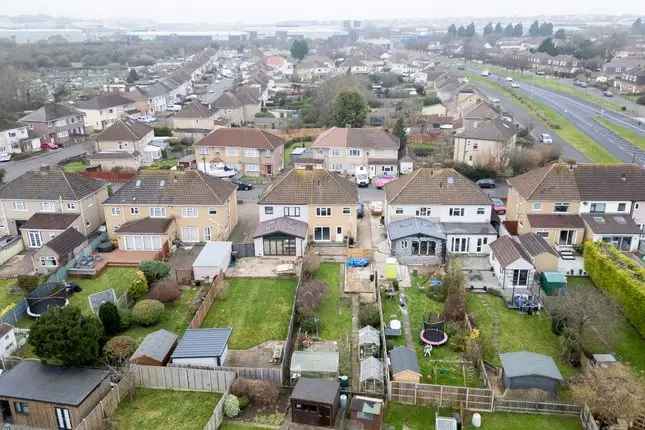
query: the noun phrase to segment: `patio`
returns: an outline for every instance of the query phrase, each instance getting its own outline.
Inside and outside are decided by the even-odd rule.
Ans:
[[[277,266],[281,265],[290,264],[295,265],[299,257],[281,256],[283,257],[252,257],[238,258],[233,265],[228,268],[225,274],[227,278],[239,277],[250,278],[268,278],[281,276],[281,274],[276,271]]]

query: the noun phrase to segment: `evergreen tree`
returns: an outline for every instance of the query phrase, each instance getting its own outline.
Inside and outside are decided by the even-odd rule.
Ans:
[[[495,26],[494,33],[500,35],[502,34],[504,30],[501,23],[499,21]]]
[[[134,68],[131,68],[127,77],[126,81],[131,84],[134,83],[140,79],[139,75],[138,74]]]
[[[492,22],[490,22],[484,27],[483,31],[483,35],[486,36],[487,36],[493,33],[494,29]]]
[[[467,26],[466,31],[466,36],[468,37],[472,37],[474,36],[476,31],[475,26],[473,22],[472,22]]]
[[[514,35],[514,27],[512,23],[509,23],[504,29],[503,35],[506,37],[513,37]]]
[[[451,38],[455,38],[457,35],[457,29],[455,25],[456,24],[451,24],[448,29],[448,36]]]
[[[561,29],[557,30],[554,36],[555,39],[562,40],[566,39],[566,34],[564,29]]]
[[[121,325],[120,316],[117,308],[112,302],[106,302],[100,306],[99,311],[99,319],[101,320],[106,335],[111,336],[117,334],[121,329]]]
[[[644,34],[645,32],[645,24],[643,24],[642,19],[642,18],[638,17],[632,25],[632,33],[637,34]]]
[[[466,32],[466,28],[462,25],[458,27],[457,34],[460,37],[465,37],[467,36]]]
[[[293,41],[290,50],[290,52],[293,58],[297,59],[298,61],[302,61],[308,53],[309,49],[307,42],[303,39],[297,39]]]
[[[401,145],[404,145],[406,141],[407,136],[404,123],[403,118],[399,117],[396,122],[393,128],[393,134],[397,137],[398,137],[401,143]]]
[[[368,108],[363,98],[358,92],[352,91],[344,91],[337,96],[334,102],[333,113],[334,125],[338,127],[361,127],[365,124]]]
[[[539,32],[537,33],[541,36],[549,37],[553,35],[553,25],[552,23],[548,23],[544,22],[539,28]]]
[[[523,35],[523,27],[521,23],[519,23],[515,25],[513,31],[513,35],[516,37],[522,37]]]
[[[529,35],[533,37],[538,36],[540,33],[540,28],[539,23],[536,19],[531,25],[529,29]]]
[[[556,56],[559,53],[551,38],[546,38],[541,44],[536,51],[540,52],[544,52],[552,56]]]

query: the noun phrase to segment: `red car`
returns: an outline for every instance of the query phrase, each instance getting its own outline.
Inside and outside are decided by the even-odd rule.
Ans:
[[[373,183],[377,189],[381,189],[388,183],[393,181],[397,179],[396,177],[392,176],[382,176],[384,177],[379,177],[375,179],[374,179]]]
[[[496,214],[501,215],[506,213],[506,207],[504,203],[501,199],[497,198],[490,198],[493,203],[493,209]]]

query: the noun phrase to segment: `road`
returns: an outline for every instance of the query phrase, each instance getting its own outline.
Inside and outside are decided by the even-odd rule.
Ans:
[[[42,165],[52,166],[63,160],[91,151],[92,145],[91,141],[70,145],[60,149],[46,152],[40,155],[36,155],[26,159],[11,161],[0,164],[0,167],[6,171],[4,182],[10,181],[29,171],[38,170]]]
[[[571,159],[581,162],[589,161],[583,154],[574,148],[558,135],[556,131],[547,127],[541,122],[533,117],[525,108],[518,104],[511,98],[500,92],[491,89],[474,81],[469,84],[477,86],[482,93],[489,98],[496,98],[500,100],[502,110],[511,114],[516,122],[520,123],[524,127],[532,127],[531,133],[536,140],[540,134],[547,133],[551,135],[553,140],[553,145],[557,146],[561,150],[562,158]]]

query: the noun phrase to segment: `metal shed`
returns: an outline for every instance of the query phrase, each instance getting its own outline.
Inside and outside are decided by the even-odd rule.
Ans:
[[[212,241],[207,243],[204,247],[193,263],[193,272],[195,280],[213,280],[220,272],[224,272],[230,264],[232,249],[232,242],[218,241]]]
[[[297,351],[292,354],[290,368],[291,378],[294,380],[302,377],[315,378],[325,378],[334,379],[338,377],[339,373],[339,353],[327,351]]]
[[[182,337],[179,341],[175,350],[171,356],[172,363],[189,366],[209,367],[213,368],[223,366],[225,361],[228,350],[228,342],[232,333],[232,328],[202,328],[198,329],[187,329]]]
[[[543,272],[540,276],[541,285],[547,295],[558,295],[562,294],[567,285],[567,281],[566,277],[563,273],[559,272]]]
[[[377,391],[382,389],[384,379],[383,366],[380,360],[374,357],[368,357],[360,361],[360,373],[359,377],[362,391]]]
[[[380,332],[373,327],[368,325],[360,329],[358,333],[358,341],[361,354],[361,357],[369,356],[378,354],[379,349],[381,344],[380,341]]]
[[[524,351],[500,354],[503,371],[503,378],[505,389],[539,389],[554,394],[556,393],[560,385],[564,380],[554,361],[551,357],[545,355]]]

